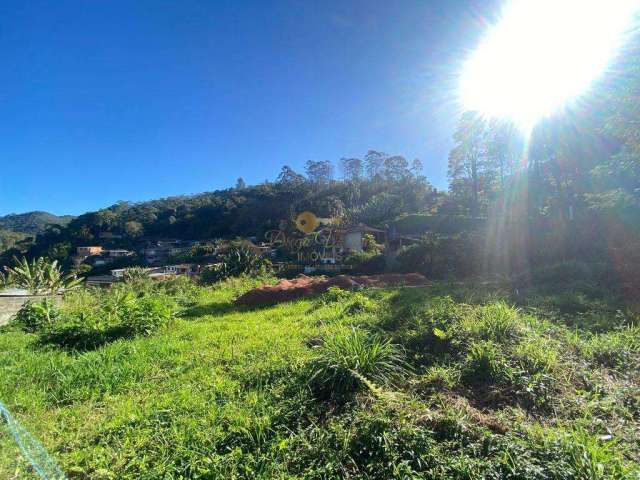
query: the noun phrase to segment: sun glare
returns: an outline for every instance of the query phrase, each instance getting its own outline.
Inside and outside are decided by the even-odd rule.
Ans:
[[[639,0],[513,0],[506,6],[498,23],[490,30],[464,66],[461,78],[461,100],[465,109],[474,110],[491,117],[508,117],[527,127],[533,126],[537,120],[555,111],[584,91],[598,74],[602,72],[620,44],[633,16],[638,10]]]

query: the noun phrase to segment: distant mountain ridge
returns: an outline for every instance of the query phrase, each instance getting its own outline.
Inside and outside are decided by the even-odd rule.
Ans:
[[[66,225],[75,217],[70,215],[59,216],[43,211],[34,211],[20,214],[11,214],[4,216],[0,216],[0,230],[4,230],[31,235],[36,235],[43,232],[48,224],[55,224]]]

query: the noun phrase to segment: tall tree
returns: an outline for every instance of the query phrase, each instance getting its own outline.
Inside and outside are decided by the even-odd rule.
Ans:
[[[357,182],[361,180],[363,171],[363,163],[361,159],[357,158],[342,158],[340,161],[341,170],[342,170],[343,179],[349,182]]]
[[[326,160],[318,161],[308,160],[305,165],[305,170],[308,180],[313,184],[320,187],[329,185],[333,178],[333,166],[331,162]]]
[[[506,179],[512,175],[517,167],[519,158],[522,158],[522,147],[523,141],[522,136],[519,132],[517,126],[512,122],[504,120],[491,120],[487,125],[486,139],[487,145],[486,144],[487,167],[491,171],[499,189],[504,190]]]
[[[373,150],[369,150],[365,156],[364,160],[365,166],[365,170],[368,178],[373,179],[381,175],[383,171],[385,159],[387,156],[385,153]]]
[[[411,166],[411,171],[415,177],[419,177],[422,176],[424,166],[422,161],[420,159],[416,158],[412,161]]]
[[[481,212],[481,189],[484,178],[485,162],[485,122],[476,112],[465,112],[461,117],[453,137],[455,145],[449,156],[448,174],[450,181],[450,190],[453,195],[466,200],[469,205],[470,213],[475,217]]]
[[[410,176],[409,164],[405,157],[396,155],[385,158],[384,163],[384,169],[383,171],[385,179],[392,182],[397,182]]]
[[[246,187],[246,183],[242,177],[239,177],[236,182],[236,189],[245,189]]]
[[[290,167],[286,165],[282,167],[282,168],[280,173],[277,178],[276,183],[283,185],[299,185],[305,183],[305,178],[301,175],[296,172]]]

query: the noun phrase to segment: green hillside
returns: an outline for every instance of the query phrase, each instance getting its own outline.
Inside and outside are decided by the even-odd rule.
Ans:
[[[0,230],[6,230],[31,235],[36,235],[44,232],[46,226],[52,224],[65,225],[75,217],[69,215],[59,216],[43,211],[34,211],[20,214],[11,214],[0,217]]]
[[[177,282],[135,287],[128,298],[127,286],[109,291],[82,291],[68,295],[61,308],[63,326],[28,334],[18,324],[0,330],[0,396],[21,423],[37,437],[70,478],[111,479],[245,478],[250,479],[397,478],[624,479],[638,474],[640,382],[637,366],[640,359],[638,319],[615,294],[566,285],[561,294],[490,287],[473,289],[442,284],[427,288],[330,292],[317,298],[252,309],[235,306],[231,300],[250,285],[238,279],[210,288]],[[103,311],[141,306],[147,297],[146,312],[158,312],[175,302],[180,314],[158,330],[140,328],[140,317],[136,329],[105,329]],[[0,435],[0,478],[32,478],[18,448],[7,435]],[[89,327],[99,343],[85,344]],[[73,313],[83,312],[82,323],[72,322]]]

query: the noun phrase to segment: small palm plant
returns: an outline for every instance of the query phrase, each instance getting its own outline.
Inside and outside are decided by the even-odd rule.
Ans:
[[[52,294],[75,287],[81,283],[83,279],[78,279],[75,274],[64,274],[56,260],[52,261],[44,257],[35,258],[30,262],[25,258],[19,259],[14,257],[12,267],[6,267],[6,272],[10,277],[13,285],[17,287],[26,289],[28,292],[34,295],[41,294]]]

